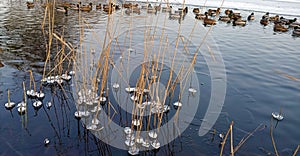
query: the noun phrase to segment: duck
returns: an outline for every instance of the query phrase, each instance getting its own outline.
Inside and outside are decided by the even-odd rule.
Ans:
[[[227,15],[229,15],[232,11],[233,10],[227,9],[223,12]]]
[[[181,17],[180,13],[178,12],[171,13],[170,11],[169,16],[169,18],[172,19],[180,19]]]
[[[161,11],[161,4],[157,5],[159,6],[154,6],[154,7],[156,11]]]
[[[288,31],[288,28],[285,27],[281,24],[275,24],[273,30],[276,32],[284,32]]]
[[[195,15],[195,19],[202,20],[204,20],[206,16],[205,14],[199,14],[199,13]]]
[[[231,19],[236,20],[243,18],[242,17],[239,12],[233,12],[231,9],[230,12],[228,15]]]
[[[71,10],[75,10],[79,11],[81,4],[81,2],[79,2],[79,3],[70,7]]]
[[[267,26],[269,24],[269,20],[268,19],[263,17],[260,21],[260,24],[264,26]]]
[[[232,19],[230,17],[226,15],[227,16],[219,16],[219,21],[228,22]]]
[[[254,14],[254,12],[252,12],[248,17],[247,19],[250,21],[250,20],[254,20],[255,19]]]
[[[114,8],[113,5],[114,7],[113,3],[108,3],[110,4],[104,4],[103,7],[103,11],[104,11],[109,14],[111,14],[113,12]],[[128,9],[129,9],[129,8],[128,7]]]
[[[279,15],[277,15],[269,17],[269,21],[278,21],[279,19]]]
[[[209,25],[216,25],[216,20],[208,18],[208,14],[206,11],[205,14],[206,16],[203,21],[204,26]]]
[[[268,21],[269,17],[269,12],[266,12],[265,15],[262,16],[262,19],[267,19]]]
[[[99,5],[96,5],[96,9],[98,10],[102,8],[101,3],[97,4]]]
[[[289,27],[295,28],[296,27],[300,27],[300,23],[298,22],[294,22],[290,24]]]
[[[127,8],[129,9],[125,10],[125,13],[129,15],[131,13],[141,14],[140,13],[140,9],[138,8]]]
[[[297,18],[291,19],[287,19],[283,17],[280,17],[280,21],[286,25],[288,25],[292,23],[297,21]]]
[[[200,13],[200,9],[198,8],[194,8],[193,11],[193,13],[197,14]]]
[[[246,20],[238,19],[233,21],[233,26],[240,25],[241,26],[245,26],[246,24]]]
[[[217,10],[209,9],[208,11],[208,15],[211,16],[215,16],[219,14],[220,12],[220,8],[215,9]]]
[[[32,2],[28,2],[27,0],[26,5],[27,3],[27,8],[29,9],[34,7],[34,3]]]
[[[188,7],[184,7],[186,8],[178,8],[178,11],[185,14],[188,13]]]
[[[57,12],[61,12],[67,14],[68,12],[68,7],[64,6],[65,7],[57,7],[56,10]]]
[[[89,3],[89,5],[80,7],[80,11],[91,11],[92,9],[92,3]]]
[[[295,27],[292,34],[294,35],[292,36],[300,36],[300,27]]]

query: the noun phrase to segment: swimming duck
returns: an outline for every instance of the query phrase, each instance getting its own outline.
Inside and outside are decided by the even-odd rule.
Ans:
[[[240,25],[241,26],[245,26],[246,24],[246,20],[238,19],[233,21],[233,26]]]
[[[111,14],[114,10],[113,3],[108,3],[110,4],[103,4],[103,11],[107,12],[105,13]]]
[[[172,19],[180,19],[181,17],[180,13],[178,12],[171,13],[170,11],[169,16],[169,18]]]
[[[248,17],[247,19],[250,20],[254,20],[255,19],[253,11]]]
[[[280,21],[286,25],[288,25],[292,23],[297,21],[297,18],[291,19],[287,19],[283,17],[280,17]]]
[[[141,14],[140,13],[140,9],[138,8],[127,8],[129,9],[125,10],[125,13],[129,15],[131,13]]]
[[[220,8],[215,9],[217,10],[209,9],[208,11],[208,15],[211,16],[215,16],[219,14],[220,12]]]
[[[208,18],[208,14],[206,11],[205,14],[206,16],[203,21],[204,26],[209,25],[216,25],[216,20]]]
[[[66,8],[69,8],[65,6],[63,7],[57,7],[56,10],[57,12],[61,12],[67,14],[68,13],[68,9]]]
[[[289,27],[293,27],[292,28],[296,27],[300,27],[300,23],[298,22],[294,22],[290,24]]]
[[[261,24],[265,26],[267,26],[269,24],[269,20],[268,19],[263,17],[260,21],[260,25]]]
[[[224,13],[227,15],[229,15],[232,11],[233,10],[226,9]]]
[[[157,5],[159,6],[154,6],[154,7],[156,11],[161,11],[161,4]]]
[[[29,9],[34,7],[34,3],[32,2],[26,2],[28,10]]]
[[[70,7],[71,10],[75,10],[79,11],[81,4],[81,2],[79,2],[79,3]]]
[[[100,4],[96,5],[96,9],[98,10],[102,8],[101,4],[99,3]]]
[[[231,19],[236,20],[243,18],[242,17],[239,12],[233,12],[231,9],[230,12],[228,15]]]
[[[268,21],[269,17],[269,12],[266,12],[266,14],[262,16],[262,19],[267,19]]]
[[[232,19],[228,16],[220,16],[219,19],[219,21],[228,22]]]
[[[200,9],[198,8],[194,8],[193,11],[193,13],[197,14],[200,13]]]
[[[273,30],[277,32],[284,32],[288,31],[288,28],[285,27],[281,24],[275,24]]]
[[[293,31],[293,35],[296,36],[300,36],[300,27],[295,27]]]
[[[275,15],[277,16],[273,16],[269,17],[269,21],[275,21],[279,20],[279,15]]]
[[[184,13],[184,14],[188,13],[188,7],[184,7],[186,8],[178,8],[178,10],[180,13]]]
[[[195,15],[195,19],[201,20],[205,19],[206,15],[204,14],[199,14],[199,13]]]
[[[92,3],[89,3],[89,5],[80,7],[80,11],[91,11],[92,9]]]

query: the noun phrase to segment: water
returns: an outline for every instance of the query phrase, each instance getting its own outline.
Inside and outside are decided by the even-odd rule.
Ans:
[[[259,20],[266,10],[274,14],[281,14],[289,18],[299,17],[297,10],[299,1],[243,1],[239,2],[231,1],[225,1],[223,7],[238,8],[242,16],[246,18],[254,9],[256,17],[254,21],[250,22],[244,27],[234,27],[230,24],[219,22],[212,28],[209,38],[210,44],[214,43],[221,53],[224,61],[227,75],[227,81],[226,98],[222,112],[214,126],[218,133],[226,132],[231,121],[234,121],[234,141],[235,145],[249,132],[255,129],[259,124],[267,126],[258,130],[239,150],[237,154],[242,155],[265,155],[265,150],[274,153],[269,132],[271,117],[271,112],[282,110],[285,118],[273,129],[278,151],[283,155],[291,155],[299,142],[300,136],[297,130],[300,124],[298,119],[299,91],[300,85],[299,81],[292,80],[280,73],[287,74],[300,79],[299,68],[299,37],[291,37],[291,30],[285,33],[274,33],[272,24],[266,27],[260,25]],[[45,43],[40,27],[43,15],[43,9],[36,7],[30,10],[26,8],[24,1],[0,1],[0,60],[5,66],[0,69],[0,103],[4,104],[0,107],[0,141],[0,155],[35,155],[39,154],[52,155],[62,154],[67,155],[91,155],[126,154],[127,151],[119,150],[104,144],[83,128],[81,123],[74,118],[75,108],[72,99],[65,99],[63,91],[53,88],[43,88],[47,95],[43,102],[51,101],[55,104],[50,110],[44,107],[36,112],[31,106],[31,100],[29,100],[28,123],[26,130],[22,125],[22,119],[14,108],[11,112],[5,109],[4,105],[7,101],[7,89],[11,89],[11,100],[19,103],[22,99],[22,81],[29,85],[29,74],[27,70],[32,69],[36,80],[41,80],[45,49]],[[176,154],[181,155],[185,154],[192,155],[219,155],[219,139],[216,135],[213,142],[210,133],[202,137],[198,137],[198,131],[207,108],[211,89],[211,77],[202,55],[199,56],[195,68],[198,78],[202,81],[200,103],[197,113],[192,122],[183,134],[177,139],[158,151],[158,155]],[[58,14],[58,18],[56,31],[61,32],[64,27],[66,39],[75,45],[79,40],[78,27],[80,27],[77,22],[78,16],[76,12],[72,12],[67,16]],[[102,11],[94,11],[82,14],[94,29],[86,29],[88,39],[94,31],[100,34],[104,32],[103,28],[108,17]],[[193,14],[189,13],[182,22],[184,28],[182,32],[189,33],[195,22]],[[178,20],[168,20],[168,28],[178,28]],[[206,6],[218,7],[222,1],[208,1]],[[199,20],[196,34],[209,29],[209,27],[203,28]],[[192,41],[196,47],[200,43],[203,36],[198,38],[194,37]],[[49,147],[44,147],[43,142],[44,138],[50,138],[50,143]],[[124,117],[119,123],[126,125],[131,121]],[[161,20],[165,17],[164,13],[152,16]],[[129,17],[124,16],[122,28],[126,29],[125,21]],[[229,142],[225,148],[225,154],[229,154]],[[157,153],[150,150],[149,154]],[[190,4],[195,4],[192,0]],[[66,89],[71,87],[66,85]],[[201,0],[200,5],[204,4]]]

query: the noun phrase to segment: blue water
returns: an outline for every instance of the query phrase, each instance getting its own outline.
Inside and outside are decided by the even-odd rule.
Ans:
[[[219,22],[212,29],[209,34],[209,44],[219,50],[224,61],[227,77],[226,95],[223,109],[214,127],[217,131],[217,134],[226,132],[231,121],[234,121],[234,144],[236,145],[247,133],[252,131],[261,124],[266,126],[257,131],[238,151],[236,155],[266,155],[266,151],[274,153],[269,132],[272,112],[282,110],[284,118],[273,130],[277,148],[281,155],[291,155],[299,143],[300,135],[298,131],[300,123],[298,119],[300,96],[299,98],[300,83],[287,77],[286,74],[300,79],[300,72],[299,37],[293,37],[291,29],[285,33],[273,33],[273,24],[264,27],[259,24],[260,17],[268,10],[272,15],[279,14],[289,18],[300,18],[299,1],[282,1],[225,1],[223,7],[236,9],[244,17],[255,11],[255,20],[247,23],[246,27],[234,27],[230,24]],[[36,7],[31,10],[27,9],[24,1],[0,1],[0,60],[5,66],[0,69],[0,155],[38,155],[42,154],[49,155],[110,155],[127,154],[127,151],[119,150],[104,144],[83,128],[81,123],[76,120],[73,116],[75,109],[72,99],[65,99],[61,90],[44,88],[47,96],[44,102],[52,100],[55,106],[49,110],[43,107],[37,112],[29,105],[27,129],[22,126],[22,119],[14,108],[10,113],[3,107],[7,100],[7,88],[11,91],[13,101],[18,102],[22,101],[22,81],[29,85],[29,78],[28,69],[32,69],[37,82],[41,78],[44,56],[44,39],[40,30],[40,26],[43,15],[43,9]],[[219,155],[219,144],[220,140],[216,135],[213,141],[210,133],[202,137],[198,137],[198,132],[208,105],[211,88],[211,77],[202,55],[201,54],[195,67],[195,71],[202,85],[201,90],[200,104],[196,115],[190,125],[180,137],[157,152],[151,151],[146,154],[169,155]],[[62,31],[62,24],[68,30],[64,36],[74,44],[78,43],[78,17],[76,12],[71,12],[68,16],[58,14],[57,31]],[[104,32],[105,22],[108,16],[100,11],[94,11],[82,14],[93,28],[86,29],[88,39],[94,31],[100,34]],[[183,26],[182,31],[188,34],[195,23],[198,25],[195,34],[200,33],[204,30],[209,30],[209,27],[203,27],[201,22],[194,19],[194,15],[190,12],[182,22]],[[212,7],[217,7],[221,5],[221,1],[213,0],[208,0],[203,10]],[[177,20],[167,20],[169,29],[177,29],[179,25]],[[163,22],[165,12],[150,16]],[[121,20],[121,29],[126,29],[126,23],[130,18],[124,14],[124,20]],[[196,46],[200,44],[203,36],[195,36],[192,41]],[[185,1],[190,4],[203,6],[205,1]],[[48,147],[44,147],[43,141],[47,136],[52,142]],[[225,154],[229,156],[229,141],[225,147]],[[98,43],[94,41],[86,41],[92,43]],[[194,6],[189,6],[191,11]],[[273,126],[277,123],[273,120]],[[125,122],[131,122],[125,119]]]

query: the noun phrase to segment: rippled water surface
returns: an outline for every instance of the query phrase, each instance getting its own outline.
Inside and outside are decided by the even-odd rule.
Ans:
[[[300,79],[300,57],[299,52],[300,44],[300,38],[292,36],[292,29],[284,33],[273,32],[273,23],[265,27],[258,23],[264,12],[262,7],[251,8],[259,3],[268,9],[273,8],[274,13],[280,13],[289,18],[299,17],[299,12],[286,12],[273,5],[269,5],[263,1],[255,2],[249,1],[247,8],[238,10],[245,19],[254,10],[256,19],[247,23],[245,27],[234,26],[219,21],[214,27],[203,27],[202,22],[194,19],[194,14],[190,11],[183,21],[173,20],[167,20],[166,28],[170,34],[170,42],[175,40],[175,34],[179,28],[179,23],[182,23],[181,33],[191,40],[192,46],[197,47],[201,44],[205,30],[210,30],[207,44],[220,52],[224,61],[227,77],[226,97],[222,111],[214,127],[217,133],[214,137],[211,132],[204,136],[198,136],[198,132],[210,100],[211,78],[209,70],[205,62],[205,55],[199,55],[194,69],[201,84],[200,87],[201,91],[199,107],[192,122],[182,135],[169,144],[156,151],[145,152],[144,154],[155,155],[219,155],[219,149],[220,138],[216,135],[226,132],[231,121],[234,121],[234,142],[235,146],[246,135],[260,125],[264,125],[252,135],[238,151],[236,155],[266,155],[270,151],[274,156],[274,151],[270,135],[270,129],[271,113],[282,111],[285,120],[279,122],[273,121],[273,131],[278,151],[283,155],[292,155],[300,140],[298,116],[300,112],[299,105]],[[15,102],[22,102],[22,82],[29,86],[29,75],[28,70],[32,70],[38,86],[41,78],[46,55],[45,44],[48,40],[44,36],[41,28],[44,12],[40,2],[32,10],[27,8],[24,0],[5,0],[0,2],[0,123],[0,155],[110,155],[126,155],[127,151],[117,149],[105,144],[91,133],[83,128],[82,123],[74,118],[75,107],[71,92],[64,92],[54,88],[43,88],[47,95],[43,102],[53,101],[54,106],[48,110],[45,106],[38,110],[34,110],[29,103],[28,115],[26,119],[18,114],[16,108],[10,111],[6,110],[3,104],[7,102],[7,89],[11,91],[11,100]],[[79,43],[79,33],[78,12],[70,11],[66,17],[63,13],[56,13],[55,32],[64,32],[64,36],[71,44],[75,45]],[[95,35],[103,35],[106,26],[107,14],[94,8],[91,12],[87,12],[80,14],[90,26],[85,29],[87,43],[94,45],[100,43],[90,39]],[[134,26],[139,26],[146,13],[143,10],[141,15],[134,15],[135,21],[127,15],[122,15],[122,11],[117,11],[117,18],[122,16],[123,20],[116,20],[124,31],[128,29],[128,22],[132,20]],[[147,16],[155,23],[157,18],[159,25],[163,25],[164,19],[169,16],[164,12]],[[292,7],[299,6],[299,1],[273,1],[283,7]],[[233,8],[237,7],[234,1],[225,1],[224,6]],[[128,126],[129,119],[120,118],[120,124]],[[51,142],[46,148],[43,143],[45,138],[49,138]],[[230,154],[229,141],[224,150],[226,155]],[[142,33],[140,38],[133,39],[132,43],[137,43],[144,38]],[[213,1],[211,5],[218,6],[220,2]],[[21,124],[26,120],[28,124],[26,128]],[[71,90],[71,84],[65,88]],[[191,30],[196,23],[196,30]],[[190,10],[195,6],[189,6]],[[208,9],[203,6],[202,10]]]

